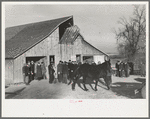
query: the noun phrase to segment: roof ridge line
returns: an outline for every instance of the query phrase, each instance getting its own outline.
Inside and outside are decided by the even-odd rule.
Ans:
[[[40,23],[48,21],[50,21],[60,19],[65,17],[60,17],[58,18],[57,18],[49,20],[45,20],[37,22],[33,22],[25,24],[15,26],[7,27],[4,29],[10,28],[22,26],[27,25],[33,24]],[[70,16],[65,16],[68,17],[69,18],[74,16],[72,15]]]
[[[71,18],[73,18],[73,16],[70,16],[70,17],[58,24],[49,34],[42,38],[41,39],[41,40],[35,43],[29,47],[24,51],[22,53],[15,56],[12,58],[15,59],[16,58],[28,50],[37,44],[41,42],[46,38],[53,32],[57,29],[57,27],[61,26],[59,25],[66,21],[70,19]]]

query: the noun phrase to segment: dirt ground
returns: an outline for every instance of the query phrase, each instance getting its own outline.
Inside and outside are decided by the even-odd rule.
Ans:
[[[92,88],[92,85],[94,89],[94,82],[89,79],[88,78],[87,83],[86,85],[89,90],[90,91],[85,91],[83,90],[82,79],[79,80],[79,84],[82,86],[80,87],[77,83],[75,91],[72,91],[71,86],[66,84],[57,82],[58,83],[49,84],[49,83],[48,79],[39,81],[35,80],[30,83],[30,85],[21,84],[19,85],[13,85],[5,88],[5,98],[8,99],[140,99],[142,98],[141,93],[136,94],[135,95],[134,90],[140,87],[143,81],[146,79],[139,76],[137,76],[131,75],[130,77],[126,78],[125,77],[121,78],[120,77],[112,76],[112,83],[110,91],[109,89],[108,91],[103,81],[103,79],[100,79],[100,81],[98,84],[98,91],[94,91]]]

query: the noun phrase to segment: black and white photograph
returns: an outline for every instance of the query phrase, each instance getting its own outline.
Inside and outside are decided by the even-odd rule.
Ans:
[[[126,115],[131,117],[136,115],[140,117],[148,115],[148,96],[149,92],[148,69],[149,64],[148,59],[149,47],[148,46],[149,40],[148,24],[149,17],[148,2],[38,2],[2,2],[2,37],[3,71],[2,77],[3,75],[2,85],[3,91],[2,95],[4,112],[3,115],[8,116],[16,115],[19,117],[24,115],[27,116],[28,114],[17,113],[22,104],[28,106],[27,111],[30,106],[33,110],[33,107],[38,109],[37,103],[42,105],[39,110],[43,110],[43,112],[37,111],[38,115],[30,114],[29,115],[50,117],[54,115],[67,117],[80,115],[90,117],[92,116],[101,117],[120,117]],[[17,111],[8,113],[9,105],[15,106]],[[45,107],[40,103],[44,103],[47,109],[50,105],[57,105],[46,113]],[[88,107],[88,105],[94,106],[84,115],[84,108]],[[106,109],[114,110],[108,115]],[[52,113],[56,108],[56,114]],[[121,107],[126,111],[121,111]],[[101,111],[106,113],[96,113]],[[35,102],[35,106],[31,105]],[[63,113],[63,108],[66,113]],[[83,108],[79,113],[80,108]],[[124,107],[128,105],[126,109]],[[129,113],[125,112],[130,111]]]

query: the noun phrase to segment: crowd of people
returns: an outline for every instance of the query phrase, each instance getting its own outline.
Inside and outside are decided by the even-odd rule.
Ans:
[[[27,64],[24,64],[23,69],[23,75],[24,83],[28,85],[32,80],[37,79],[35,80],[47,79],[46,74],[46,70],[45,63],[43,62],[38,62],[36,67],[35,68],[35,64],[32,60],[31,62],[29,61],[28,60]]]
[[[146,72],[145,63],[141,62],[138,66],[138,70],[133,70],[133,66],[134,64],[130,62],[117,61],[115,68],[116,66],[116,76],[123,77],[129,77],[130,73],[131,75],[134,74],[138,74],[142,76],[140,77],[144,77],[146,74]],[[137,72],[132,72],[134,71],[139,71]]]
[[[48,65],[49,82],[50,83],[57,82],[56,80],[58,80],[58,82],[68,84],[68,80],[70,84],[71,83],[71,79],[73,79],[73,74],[75,70],[78,66],[82,64],[81,62],[77,63],[78,62],[69,60],[68,62],[64,61],[59,61],[58,65],[57,66],[57,73],[56,70],[56,65],[55,67],[54,63],[50,63],[49,67]],[[32,80],[36,80],[47,79],[46,72],[47,72],[46,67],[44,62],[38,62],[36,66],[35,67],[35,63],[32,61],[28,61],[25,65],[24,63],[23,72],[24,83],[28,85]],[[128,62],[118,61],[117,60],[116,67],[116,76],[121,77],[129,77],[131,71],[131,67],[130,67]],[[145,72],[146,71],[142,69],[146,69],[145,68],[143,63],[140,68],[141,77],[142,76],[144,76]],[[96,65],[96,63],[94,62],[89,63],[92,65]],[[87,63],[86,59],[84,63]],[[98,64],[101,64],[101,62],[98,62]]]
[[[56,73],[56,68],[54,64],[52,63],[51,62],[49,66],[48,67],[49,79],[49,83],[51,83],[55,82],[56,78],[57,78],[59,83],[60,82],[67,84],[68,83],[68,79],[71,83],[71,79],[73,75],[74,70],[81,64],[81,63],[82,62],[78,63],[75,61],[68,60],[70,61],[68,62],[64,61],[63,63],[63,61],[59,61],[59,64],[57,66],[57,71]],[[46,67],[44,62],[38,62],[36,66],[35,67],[35,63],[32,61],[28,61],[23,67],[23,74],[24,82],[27,86],[32,80],[36,80],[47,79],[46,72],[47,72]],[[56,77],[57,76],[59,77]]]
[[[68,83],[68,79],[70,84],[71,82],[72,77],[73,79],[73,73],[75,70],[75,68],[76,70],[78,66],[81,65],[81,62],[77,63],[78,62],[69,60],[69,62],[64,61],[63,63],[63,61],[59,61],[59,64],[57,66],[57,72],[58,78],[58,82],[61,82],[67,84]]]
[[[129,77],[130,73],[130,69],[131,70],[128,63],[129,62],[117,61],[115,68],[116,66],[116,76],[121,77]]]

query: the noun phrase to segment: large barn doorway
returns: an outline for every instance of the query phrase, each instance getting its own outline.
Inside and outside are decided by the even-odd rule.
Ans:
[[[83,56],[83,62],[92,63],[93,59],[94,59],[93,56]]]
[[[30,61],[34,61],[35,65],[36,64],[39,62],[44,62],[46,66],[47,64],[47,60],[46,56],[38,56],[34,57],[26,57],[26,64],[28,61],[32,62]]]

